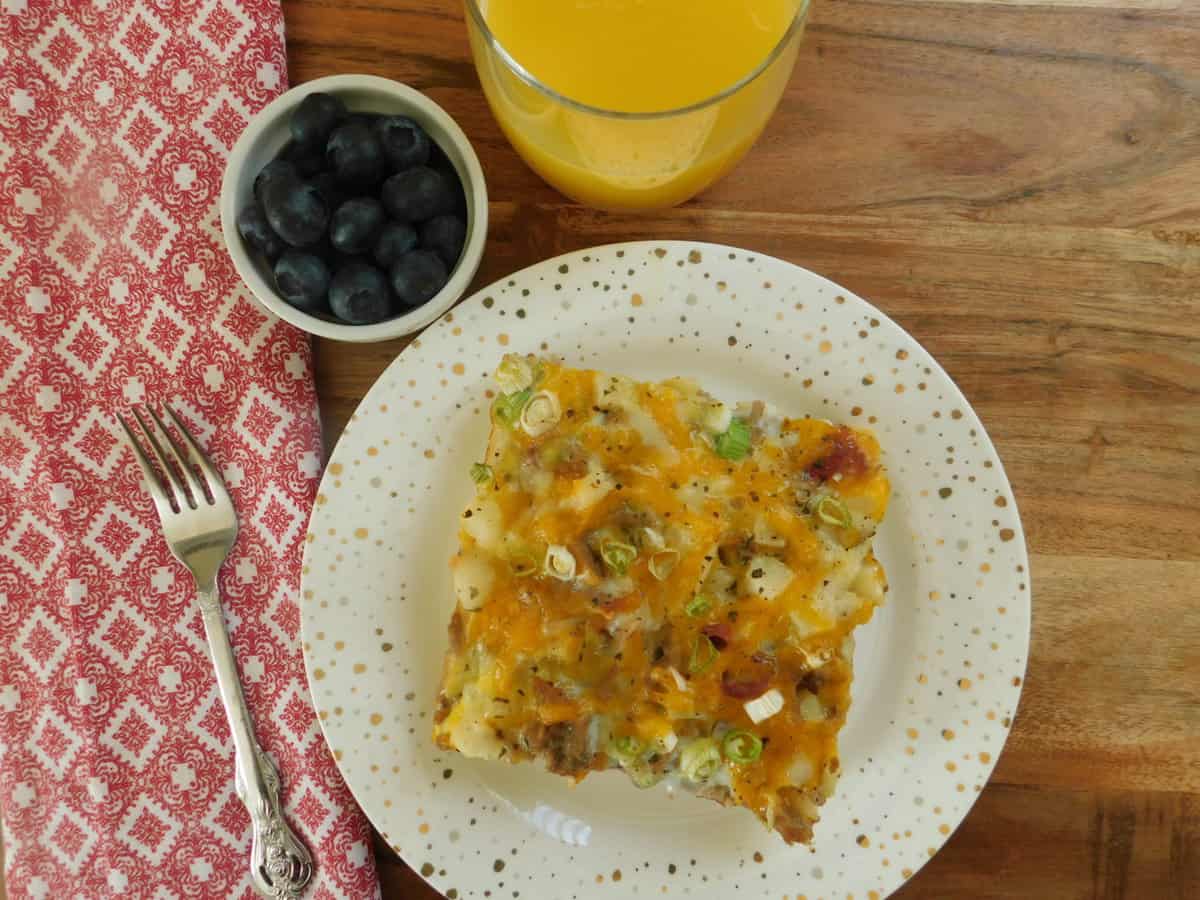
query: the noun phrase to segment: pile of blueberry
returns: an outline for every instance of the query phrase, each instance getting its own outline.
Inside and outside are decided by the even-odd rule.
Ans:
[[[296,108],[289,122],[292,140],[255,178],[253,203],[242,210],[236,222],[244,243],[270,260],[278,293],[290,304],[313,315],[330,315],[349,324],[371,324],[408,311],[428,301],[444,286],[463,249],[466,231],[465,195],[453,165],[419,125],[405,116],[350,113],[336,96],[310,92]]]

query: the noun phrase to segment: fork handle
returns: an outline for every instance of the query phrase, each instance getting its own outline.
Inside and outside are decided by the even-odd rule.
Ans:
[[[213,585],[198,588],[198,598],[219,689],[235,746],[235,789],[251,817],[253,833],[252,876],[256,888],[262,895],[285,900],[297,899],[311,876],[312,862],[310,854],[284,820],[280,798],[281,781],[277,769],[258,744],[246,703],[217,588]]]
[[[217,690],[221,692],[221,702],[229,722],[229,731],[233,733],[234,763],[238,771],[238,779],[247,792],[241,798],[252,818],[268,815],[273,805],[268,793],[268,781],[258,761],[259,749],[245,696],[241,690],[241,680],[238,675],[238,663],[233,654],[233,644],[229,642],[229,636],[216,583],[209,587],[199,589],[200,612],[204,620],[204,633],[209,641],[209,651],[217,676]]]
[[[215,585],[198,589],[198,597],[212,661],[214,665],[219,691],[233,739],[240,797],[255,821],[270,814],[278,805],[277,779],[270,779],[262,767],[259,757],[262,752],[258,745],[240,681],[237,664],[227,630],[218,590]],[[273,780],[277,796],[270,797],[270,787]]]

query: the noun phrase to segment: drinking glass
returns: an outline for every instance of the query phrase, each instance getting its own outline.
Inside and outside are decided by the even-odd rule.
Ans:
[[[771,51],[749,74],[715,94],[689,106],[658,112],[621,112],[587,105],[558,93],[538,81],[501,44],[486,22],[486,0],[464,0],[473,58],[489,105],[507,138],[529,166],[560,192],[583,204],[605,210],[647,210],[673,207],[691,198],[725,175],[746,153],[766,126],[790,77],[809,11],[809,0],[801,0],[789,27]]]

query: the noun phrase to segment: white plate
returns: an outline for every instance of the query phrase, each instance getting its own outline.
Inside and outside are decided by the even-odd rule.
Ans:
[[[885,897],[923,865],[964,817],[991,773],[1015,712],[1026,663],[1030,613],[1026,550],[1014,499],[992,444],[958,388],[915,340],[870,305],[817,275],[777,259],[717,245],[670,242],[612,245],[548,260],[484,290],[441,318],[395,360],[364,399],[332,455],[309,526],[301,605],[306,666],[324,733],[356,798],[387,842],[448,897],[552,899],[681,895],[702,898]],[[593,776],[576,788],[534,766],[475,762],[436,750],[429,732],[452,601],[448,560],[456,547],[456,518],[474,491],[467,470],[486,445],[489,374],[505,351],[551,352],[569,362],[651,379],[686,374],[725,400],[764,399],[792,415],[809,413],[876,429],[895,493],[875,545],[892,584],[888,602],[858,634],[853,705],[841,739],[842,779],[809,847],[788,847],[747,813],[658,789],[641,793],[616,772]]]

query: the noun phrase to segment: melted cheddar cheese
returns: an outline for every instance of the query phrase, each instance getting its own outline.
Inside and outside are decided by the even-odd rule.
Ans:
[[[836,739],[850,704],[853,629],[869,619],[887,587],[869,542],[886,510],[889,488],[872,434],[821,420],[780,418],[757,402],[729,409],[685,379],[647,384],[536,358],[509,356],[500,367],[490,440],[483,460],[472,469],[477,495],[461,517],[460,548],[452,560],[456,598],[434,732],[438,745],[472,756],[513,761],[540,758],[554,771],[579,780],[592,771],[620,765],[642,787],[667,778],[719,802],[746,807],[789,841],[805,841],[839,774]]]

